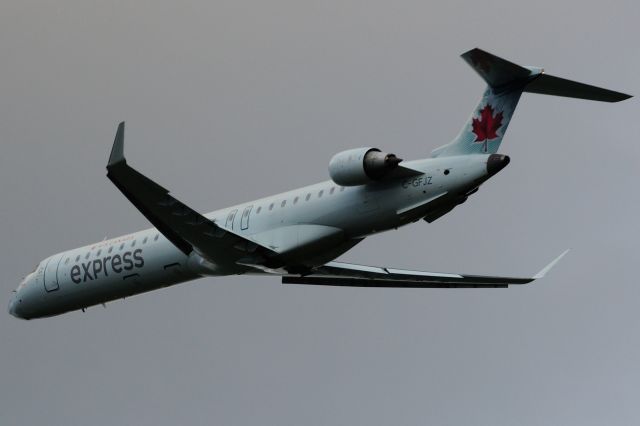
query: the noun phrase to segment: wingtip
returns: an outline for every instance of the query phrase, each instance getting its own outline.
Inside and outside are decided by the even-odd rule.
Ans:
[[[633,97],[633,95],[631,95],[624,93],[619,93],[618,99],[617,99],[612,102],[620,102],[629,99]]]
[[[591,99],[593,100],[611,103],[616,103],[624,101],[629,99],[634,96],[628,94],[607,89],[597,88],[602,91],[605,95],[601,97],[596,99]]]
[[[124,138],[125,122],[123,121],[119,123],[114,141],[108,163],[107,167],[113,166],[117,164],[125,161],[124,152]]]
[[[475,47],[473,48],[468,50],[459,55],[463,58],[464,58],[470,55],[474,52],[481,52],[486,53],[485,51],[477,47]]]
[[[533,279],[538,279],[542,278],[560,261],[570,250],[571,249],[567,249],[547,265],[535,275],[534,275]]]

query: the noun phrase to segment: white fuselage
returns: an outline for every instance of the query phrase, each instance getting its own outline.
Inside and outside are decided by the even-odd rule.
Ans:
[[[337,257],[371,234],[399,227],[423,218],[434,205],[425,202],[443,193],[438,203],[458,203],[461,197],[487,179],[486,154],[421,160],[404,163],[425,174],[353,187],[343,187],[328,181],[212,212],[205,216],[224,228],[295,258],[310,267],[321,265]],[[23,280],[12,298],[9,309],[12,314],[26,319],[54,315],[165,287],[207,275],[224,275],[262,272],[243,265],[218,271],[204,268],[177,248],[154,227],[131,234],[59,253],[45,259]]]

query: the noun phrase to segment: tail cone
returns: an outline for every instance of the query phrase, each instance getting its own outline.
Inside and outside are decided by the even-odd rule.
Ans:
[[[510,160],[509,156],[500,154],[492,154],[488,157],[487,164],[487,172],[490,177],[496,174],[509,164]]]

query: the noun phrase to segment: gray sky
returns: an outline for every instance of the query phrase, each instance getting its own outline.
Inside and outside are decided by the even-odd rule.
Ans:
[[[373,237],[342,257],[355,262],[440,271],[526,275],[534,272],[567,247],[574,249],[546,279],[529,286],[504,290],[408,290],[284,287],[275,279],[242,277],[206,279],[55,318],[25,322],[3,313],[0,322],[0,425],[145,425],[204,424],[237,425],[424,425],[590,425],[638,423],[640,291],[637,280],[639,114],[637,97],[617,105],[525,94],[501,148],[513,161],[464,205],[434,224],[423,223]],[[129,161],[193,207],[203,212],[326,179],[328,159],[340,150],[369,144],[408,158],[423,157],[455,136],[481,94],[484,84],[457,55],[477,46],[524,65],[540,65],[552,74],[639,95],[638,1],[394,1],[302,1],[118,2],[5,0],[0,7],[1,255],[3,310],[22,276],[49,254],[148,227],[144,217],[105,179],[105,166],[118,120],[126,120]]]

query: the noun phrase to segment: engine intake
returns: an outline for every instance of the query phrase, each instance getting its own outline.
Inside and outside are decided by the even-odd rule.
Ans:
[[[337,184],[343,186],[354,186],[366,184],[381,179],[398,166],[402,159],[398,158],[395,154],[382,152],[376,148],[366,147],[353,149],[341,152],[333,156],[329,164],[329,173],[332,180]]]

